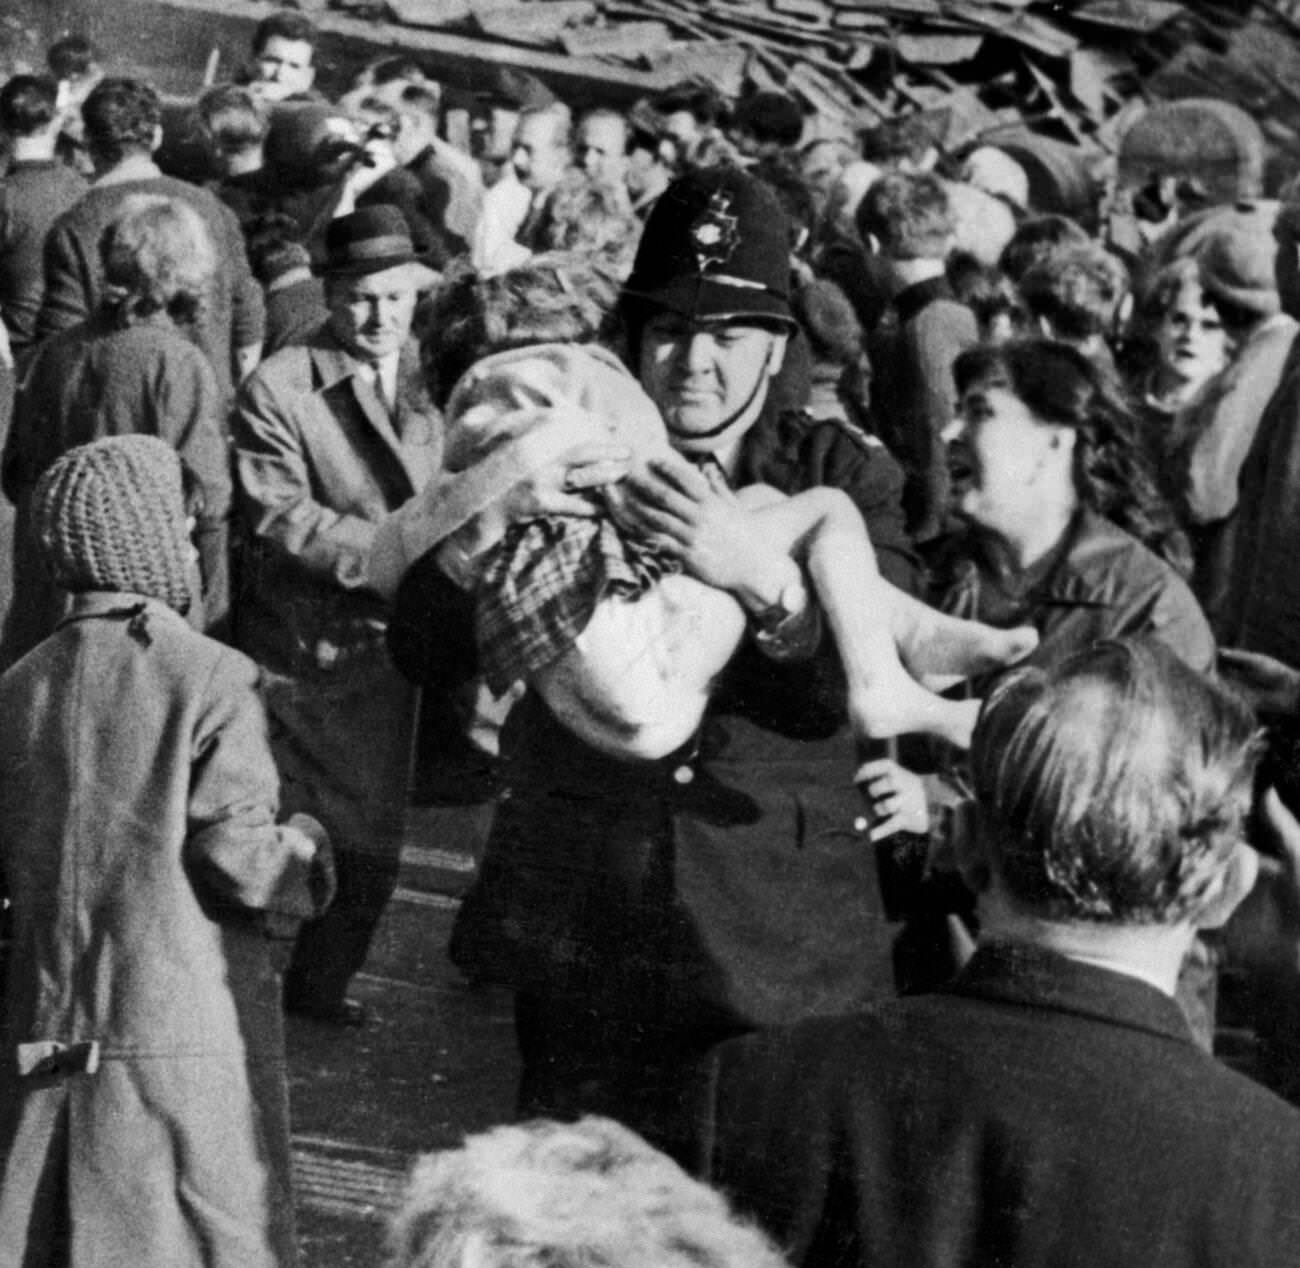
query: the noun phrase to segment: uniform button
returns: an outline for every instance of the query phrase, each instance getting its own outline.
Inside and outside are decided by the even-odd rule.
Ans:
[[[687,785],[693,782],[695,775],[694,769],[689,765],[682,765],[674,769],[672,777],[677,784],[682,785]]]
[[[854,819],[853,825],[854,830],[860,833],[868,830],[869,826],[869,821],[867,817],[863,816],[859,816]]]

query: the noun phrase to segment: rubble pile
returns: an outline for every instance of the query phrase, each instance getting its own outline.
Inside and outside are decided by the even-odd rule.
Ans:
[[[528,46],[617,67],[654,72],[669,80],[702,77],[733,98],[749,87],[786,89],[805,103],[823,131],[852,130],[900,114],[929,111],[945,148],[954,148],[1003,129],[1027,127],[1066,143],[1112,150],[1130,103],[1155,97],[1220,96],[1267,120],[1270,138],[1282,146],[1300,135],[1300,13],[1300,0],[1247,4],[1218,0],[1088,0],[1053,4],[1034,0],[515,0],[333,0],[333,8],[426,30],[457,32],[516,46]]]

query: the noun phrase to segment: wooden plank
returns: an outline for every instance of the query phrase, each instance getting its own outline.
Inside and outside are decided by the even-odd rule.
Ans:
[[[930,65],[952,65],[969,60],[977,54],[984,41],[984,35],[929,34],[900,34],[894,38],[894,46],[901,58],[908,62]]]
[[[741,44],[735,43],[697,41],[687,44],[679,44],[652,55],[646,59],[651,68],[670,84],[694,77],[705,77],[726,95],[737,96],[743,86],[750,51]]]
[[[1075,20],[1143,35],[1151,33],[1185,11],[1185,6],[1168,0],[1096,0],[1073,11],[1070,16]]]
[[[822,0],[769,0],[772,12],[799,20],[801,24],[822,28],[829,28],[834,10]]]
[[[472,9],[471,0],[386,0],[387,5],[396,20],[404,25],[420,27],[437,27],[462,21],[470,16]]]
[[[598,27],[579,27],[559,31],[559,42],[569,56],[612,57],[633,61],[667,47],[672,41],[672,34],[668,26],[660,21],[641,21]]]
[[[476,5],[473,12],[474,24],[483,32],[498,40],[544,47],[558,46],[563,29],[595,18],[597,11],[591,0],[550,0],[540,3],[536,2],[484,7]]]

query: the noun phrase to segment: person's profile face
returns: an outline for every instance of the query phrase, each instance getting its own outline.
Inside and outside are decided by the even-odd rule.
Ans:
[[[340,343],[364,361],[377,361],[400,351],[409,335],[418,296],[418,289],[408,266],[400,265],[380,272],[355,278],[335,278],[330,283],[330,328]]]
[[[670,431],[679,437],[703,436],[748,411],[755,420],[766,399],[768,378],[780,367],[787,336],[766,326],[740,321],[699,322],[675,313],[663,312],[649,319],[641,334],[639,371],[643,387],[662,413]]]
[[[516,128],[512,144],[511,160],[518,178],[523,185],[533,191],[549,189],[558,182],[568,165],[570,156],[568,147],[558,139],[559,125],[557,119],[547,114],[531,114],[523,117]]]
[[[1013,535],[1041,506],[1039,478],[1054,448],[1052,435],[1059,430],[1039,419],[1019,397],[1006,386],[986,382],[971,385],[961,397],[956,417],[944,431],[950,479],[951,509],[965,521],[999,534]]]
[[[279,101],[309,90],[314,80],[313,49],[310,43],[272,34],[254,58],[255,84],[260,95],[270,100]]]

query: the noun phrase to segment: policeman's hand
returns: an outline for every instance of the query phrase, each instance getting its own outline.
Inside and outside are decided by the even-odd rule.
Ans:
[[[1222,676],[1246,695],[1260,714],[1279,716],[1293,716],[1300,711],[1300,671],[1268,655],[1236,649],[1223,648],[1218,653],[1218,667]]]
[[[788,573],[788,555],[768,542],[759,520],[746,509],[719,476],[707,476],[676,454],[652,459],[644,469],[630,472],[616,516],[624,527],[643,536],[657,539],[690,575],[707,584],[736,593],[760,593],[773,589],[773,579]]]
[[[520,522],[548,515],[568,515],[594,518],[601,503],[594,493],[603,486],[614,485],[626,477],[632,453],[627,447],[607,442],[591,442],[575,446],[554,462],[533,473],[514,487],[506,499],[504,508],[507,519],[512,522]]]
[[[926,834],[929,829],[929,811],[923,779],[891,759],[879,759],[863,764],[856,773],[855,780],[870,803],[876,818],[869,835],[872,841],[878,841],[899,832]]]

